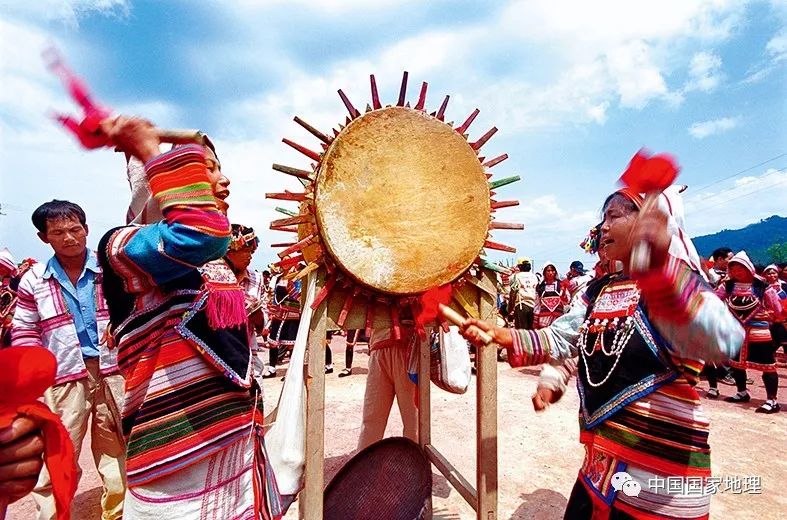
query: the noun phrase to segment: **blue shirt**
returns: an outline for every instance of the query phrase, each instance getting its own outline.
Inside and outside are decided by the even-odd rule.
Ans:
[[[78,279],[76,287],[75,288],[57,259],[54,255],[48,262],[43,278],[55,277],[62,289],[62,295],[70,313],[73,317],[78,339],[80,343],[83,358],[95,358],[99,356],[99,342],[96,313],[96,290],[95,285],[96,275],[101,272],[95,255],[88,249],[84,268]]]

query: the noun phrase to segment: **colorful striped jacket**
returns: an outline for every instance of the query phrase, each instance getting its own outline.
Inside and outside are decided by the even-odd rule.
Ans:
[[[743,328],[704,282],[681,261],[672,258],[662,272],[653,273],[636,282],[641,298],[634,315],[633,325],[644,343],[660,363],[661,371],[647,376],[639,383],[623,389],[592,410],[587,404],[588,398],[599,389],[586,384],[585,364],[580,360],[578,387],[580,395],[580,442],[615,458],[663,475],[706,476],[710,474],[710,449],[707,443],[709,424],[693,386],[704,361],[718,361],[731,357],[740,349],[744,336]],[[576,300],[569,311],[547,328],[539,330],[517,330],[512,333],[513,345],[508,350],[508,360],[514,366],[548,363],[556,364],[579,354],[580,329],[593,308],[593,299],[587,297],[590,286],[583,297]],[[612,367],[610,384],[631,367]],[[612,285],[612,278],[598,283]]]
[[[61,286],[54,276],[45,276],[49,263],[35,263],[25,274],[19,283],[17,304],[12,324],[12,346],[33,346],[42,345],[50,350],[56,357],[58,366],[55,385],[87,377],[87,371],[83,358],[74,320],[63,297]],[[109,349],[104,339],[109,317],[106,303],[101,286],[101,274],[94,279],[97,329],[98,336],[101,340],[99,357],[101,373],[105,375],[118,372],[115,350]],[[88,251],[94,262],[95,253]]]
[[[117,342],[119,367],[126,380],[123,427],[128,447],[126,467],[129,487],[147,484],[185,468],[217,452],[250,432],[252,425],[262,423],[262,399],[251,393],[250,346],[248,328],[209,330],[202,312],[209,296],[203,284],[203,267],[210,264],[226,266],[221,259],[229,245],[231,225],[218,210],[207,175],[204,152],[201,146],[187,145],[160,155],[145,164],[151,189],[164,215],[164,221],[141,227],[134,226],[112,231],[102,239],[99,257],[108,262],[110,269],[105,269],[105,284],[112,314],[113,336]],[[235,357],[228,361],[222,340],[232,335]],[[130,308],[121,313],[122,301],[130,298]],[[240,293],[233,274],[232,281]],[[116,323],[120,314],[123,323]]]

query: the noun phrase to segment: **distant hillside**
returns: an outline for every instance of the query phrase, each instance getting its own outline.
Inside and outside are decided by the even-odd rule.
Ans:
[[[787,218],[774,215],[757,223],[751,224],[741,229],[733,230],[723,230],[713,234],[693,238],[694,243],[700,255],[707,259],[717,247],[729,247],[735,252],[745,249],[754,263],[766,264],[772,261],[770,255],[766,252],[767,248],[774,244],[787,244]]]

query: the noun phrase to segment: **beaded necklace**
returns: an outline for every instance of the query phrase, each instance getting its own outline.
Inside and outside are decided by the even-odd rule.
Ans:
[[[635,282],[628,281],[618,284],[611,284],[604,288],[594,304],[593,310],[580,327],[578,341],[579,352],[584,361],[586,380],[591,387],[597,388],[605,384],[613,374],[631,337],[636,329],[633,317],[639,302],[640,292]],[[589,359],[595,355],[600,355],[610,358],[615,358],[613,364],[606,376],[600,381],[596,382],[591,379],[589,371]],[[614,332],[612,344],[608,347],[604,338],[605,332]],[[588,345],[588,333],[595,333],[596,337],[592,345]]]

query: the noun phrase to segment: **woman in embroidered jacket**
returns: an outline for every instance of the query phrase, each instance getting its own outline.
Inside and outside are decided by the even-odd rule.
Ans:
[[[155,127],[142,119],[119,117],[103,124],[103,129],[117,147],[143,162],[152,194],[165,219],[148,225],[124,227],[109,231],[99,245],[113,336],[118,352],[118,363],[126,381],[126,398],[123,413],[123,427],[128,446],[127,463],[128,488],[124,519],[179,520],[204,519],[268,519],[282,516],[273,474],[265,471],[262,437],[262,398],[251,372],[251,332],[246,319],[243,292],[228,265],[222,260],[230,241],[230,226],[226,217],[228,185],[213,150],[209,146],[186,145],[161,154]]]
[[[536,300],[534,310],[535,319],[534,328],[539,329],[549,326],[554,320],[563,314],[564,310],[562,295],[561,280],[558,278],[557,269],[551,262],[546,262],[542,270],[543,279],[536,287]]]
[[[776,352],[780,346],[786,354],[787,352],[787,282],[783,281],[779,279],[779,267],[774,264],[769,264],[763,271],[763,278],[776,293],[780,303],[782,313],[780,317],[776,317],[771,328],[771,332]]]
[[[468,320],[463,335],[479,346],[478,329],[489,331],[496,343],[507,348],[511,366],[535,365],[579,356],[577,384],[580,397],[580,441],[585,447],[585,459],[567,506],[565,519],[630,518],[708,518],[710,496],[695,488],[695,494],[672,495],[664,484],[666,476],[678,477],[697,484],[710,475],[709,424],[693,386],[704,360],[721,360],[736,354],[743,340],[743,329],[699,275],[699,257],[682,230],[682,207],[676,206],[677,192],[671,188],[659,198],[659,206],[640,213],[643,196],[623,189],[609,196],[604,205],[601,246],[610,261],[622,261],[624,270],[591,282],[569,311],[544,329],[530,331],[499,328],[478,320]],[[633,244],[645,239],[651,246],[651,267],[646,272],[632,273],[629,266]]]
[[[751,399],[747,389],[747,378],[746,369],[750,368],[762,371],[762,380],[766,390],[766,401],[755,412],[769,414],[778,412],[781,408],[777,401],[778,381],[775,359],[775,354],[778,347],[772,336],[771,324],[781,321],[782,310],[777,290],[755,274],[755,268],[745,251],[740,251],[728,263],[728,280],[721,283],[716,290],[717,295],[725,301],[731,312],[744,326],[746,333],[746,339],[740,353],[729,362],[738,392],[734,395],[726,398],[727,402],[747,402]]]

